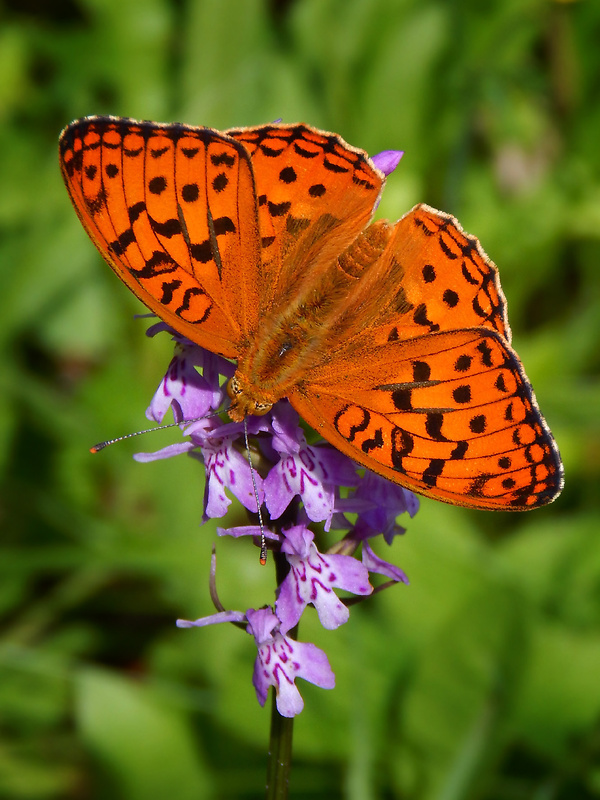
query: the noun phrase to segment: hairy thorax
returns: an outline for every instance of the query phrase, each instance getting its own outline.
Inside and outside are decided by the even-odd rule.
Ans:
[[[381,302],[374,303],[370,274],[391,235],[391,228],[385,220],[372,224],[331,266],[316,273],[309,267],[296,283],[280,293],[280,301],[264,314],[257,330],[249,337],[240,355],[236,372],[226,388],[232,400],[228,414],[232,420],[239,421],[249,414],[258,415],[266,413],[274,403],[290,394],[314,368],[328,362],[333,350],[343,346],[364,326],[368,326],[371,315],[381,314]]]

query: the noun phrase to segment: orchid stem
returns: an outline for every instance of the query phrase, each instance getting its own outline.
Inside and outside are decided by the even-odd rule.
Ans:
[[[266,800],[287,800],[288,795],[292,756],[293,718],[283,717],[277,710],[275,686],[271,691],[272,708],[271,713],[271,726],[267,768]],[[284,555],[279,552],[274,552],[273,556],[275,564],[276,582],[279,587],[289,571],[289,564]],[[298,624],[287,634],[293,638],[297,638]]]
[[[288,796],[292,752],[293,718],[284,717],[279,714],[276,704],[276,694],[273,687],[272,697],[271,727],[267,771],[266,800],[286,800]]]

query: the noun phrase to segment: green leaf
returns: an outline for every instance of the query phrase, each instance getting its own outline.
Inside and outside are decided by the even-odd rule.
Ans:
[[[167,702],[156,689],[138,684],[131,680],[101,670],[84,670],[77,679],[76,714],[83,738],[92,753],[119,788],[119,795],[130,800],[162,800],[172,797],[182,800],[210,799],[213,795],[211,783],[189,723],[182,711]]]
[[[398,719],[400,739],[392,744],[399,756],[392,765],[398,788],[409,795],[417,791],[421,800],[462,800],[476,796],[476,790],[482,786],[501,751],[506,733],[506,727],[519,683],[527,637],[527,617],[520,594],[511,587],[499,583],[474,593],[440,627],[416,662],[414,676]]]

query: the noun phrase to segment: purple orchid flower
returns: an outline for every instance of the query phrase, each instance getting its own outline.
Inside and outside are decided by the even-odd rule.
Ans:
[[[275,687],[278,712],[283,716],[291,718],[303,710],[303,701],[295,682],[297,678],[302,678],[322,688],[329,689],[334,688],[335,677],[325,653],[314,645],[295,640],[281,631],[281,622],[270,607],[256,610],[248,609],[245,614],[237,611],[224,611],[193,621],[177,619],[177,626],[181,628],[205,627],[209,625],[227,622],[242,623],[247,622],[246,631],[253,636],[258,650],[252,679],[257,698],[261,706],[265,705],[270,685]]]
[[[319,553],[314,543],[314,533],[303,525],[297,525],[285,531],[281,551],[285,554],[291,569],[279,588],[275,611],[281,623],[281,630],[284,634],[297,624],[306,606],[310,603],[316,608],[321,623],[325,629],[334,629],[346,622],[349,616],[349,610],[338,598],[333,591],[334,586],[358,595],[369,595],[373,590],[368,578],[368,569],[353,557],[344,555],[328,555]]]
[[[329,529],[336,502],[336,486],[357,486],[358,480],[353,463],[345,456],[329,446],[309,446],[298,423],[299,417],[289,404],[284,404],[286,416],[275,417],[273,424],[276,434],[272,440],[272,446],[279,454],[280,460],[270,471],[264,483],[266,506],[272,519],[278,519],[288,507],[293,498],[298,495],[302,499],[306,515],[314,522],[325,521],[325,530]]]
[[[304,704],[300,693],[295,684],[296,678],[300,677],[322,688],[331,689],[335,687],[335,677],[325,653],[313,644],[294,640],[281,632],[279,619],[270,608],[255,610],[249,609],[246,614],[248,621],[248,632],[254,636],[258,649],[253,676],[253,683],[260,706],[266,703],[269,686],[275,686],[277,708],[280,714],[285,717],[295,716],[302,711]]]

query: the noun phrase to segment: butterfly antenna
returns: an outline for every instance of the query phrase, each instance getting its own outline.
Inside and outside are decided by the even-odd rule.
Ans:
[[[219,411],[196,418],[164,424],[143,430],[129,433],[116,438],[98,443],[90,448],[90,452],[95,454],[110,445],[141,435],[178,426],[182,424],[191,424],[214,416],[218,416]]]
[[[247,418],[244,418],[244,433],[246,449],[248,454],[248,459],[255,498],[257,505],[257,509],[261,540],[260,547],[260,562],[262,566],[266,565],[267,559],[267,549],[266,540],[258,490],[256,482],[255,471],[252,463],[249,442],[247,424]]]

